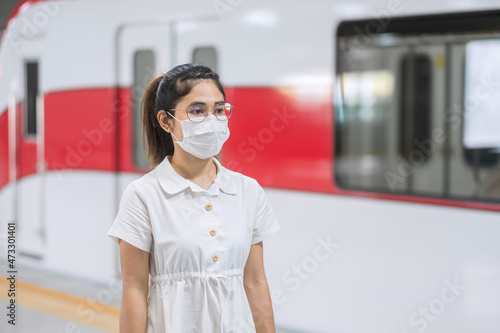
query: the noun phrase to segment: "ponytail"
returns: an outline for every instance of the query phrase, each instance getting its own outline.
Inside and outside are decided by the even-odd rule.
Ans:
[[[141,107],[141,116],[143,124],[143,149],[148,152],[148,159],[152,164],[154,166],[159,165],[166,155],[173,155],[174,151],[174,147],[171,135],[162,128],[158,122],[157,117],[157,110],[155,109],[157,92],[164,75],[160,75],[152,80],[147,87],[144,94]]]

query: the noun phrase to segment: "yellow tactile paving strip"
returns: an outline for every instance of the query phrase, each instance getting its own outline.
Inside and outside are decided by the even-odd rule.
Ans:
[[[16,281],[16,301],[18,305],[67,319],[68,320],[108,332],[119,333],[119,309],[115,307],[82,298],[62,292],[45,288],[25,282],[20,281]],[[4,278],[0,280],[0,290],[7,290],[9,285],[8,280]],[[9,302],[10,300],[7,295],[7,292],[0,292],[0,299]]]

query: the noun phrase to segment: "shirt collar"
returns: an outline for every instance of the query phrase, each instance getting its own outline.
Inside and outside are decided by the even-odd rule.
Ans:
[[[166,156],[162,162],[155,168],[156,175],[161,186],[167,193],[172,194],[180,192],[189,187],[194,191],[200,192],[205,190],[179,175],[172,167],[168,158],[170,156]],[[223,192],[230,194],[236,194],[237,190],[236,185],[231,181],[229,171],[221,165],[219,161],[215,158],[213,158],[217,166],[218,172],[216,177],[212,186],[215,185]]]

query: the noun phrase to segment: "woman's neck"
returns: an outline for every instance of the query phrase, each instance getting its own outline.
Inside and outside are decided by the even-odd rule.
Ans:
[[[175,153],[170,159],[170,163],[175,171],[181,176],[193,182],[206,190],[211,186],[217,174],[217,167],[212,158],[203,159],[199,159],[183,151],[181,152],[182,149],[176,149]]]

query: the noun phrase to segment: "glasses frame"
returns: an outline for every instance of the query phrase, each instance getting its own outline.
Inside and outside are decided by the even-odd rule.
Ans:
[[[230,113],[228,117],[224,120],[219,119],[217,115],[216,116],[214,112],[216,107],[221,105],[222,104],[215,105],[217,106],[209,107],[207,106],[209,112],[212,110],[212,113],[218,121],[225,122],[223,121],[228,121],[232,115],[232,111],[234,106],[230,103],[226,102],[222,105],[225,107],[229,106],[230,108]],[[189,116],[188,112],[187,111],[191,106],[190,107],[181,109],[170,109],[167,111],[173,111],[182,110],[186,111],[186,116],[189,121],[196,123],[200,123],[204,121],[209,115],[206,116],[202,118],[194,118],[197,119],[203,119],[199,121],[192,120]],[[204,105],[206,106],[205,104],[201,104],[199,105]]]

